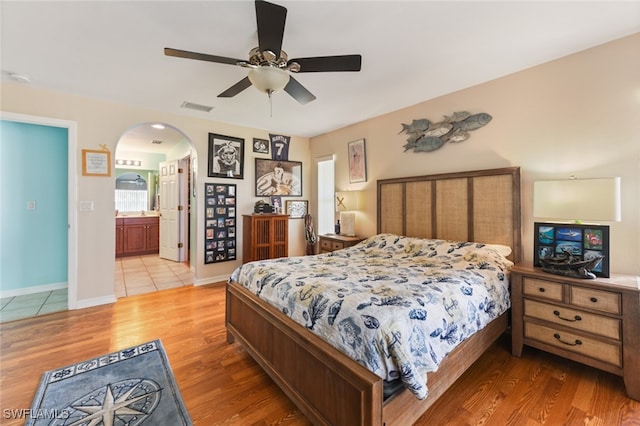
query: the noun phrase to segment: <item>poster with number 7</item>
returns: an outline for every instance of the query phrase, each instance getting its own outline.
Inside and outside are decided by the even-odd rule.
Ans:
[[[290,142],[290,137],[288,136],[272,134],[269,134],[271,144],[272,158],[274,160],[280,160],[287,161],[288,159],[289,146]]]

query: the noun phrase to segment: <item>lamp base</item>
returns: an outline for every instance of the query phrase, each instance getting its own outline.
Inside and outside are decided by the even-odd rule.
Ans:
[[[340,221],[341,235],[350,236],[355,236],[355,212],[340,212]]]

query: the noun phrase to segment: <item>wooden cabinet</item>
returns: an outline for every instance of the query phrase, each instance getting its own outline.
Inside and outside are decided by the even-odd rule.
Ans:
[[[159,217],[125,217],[116,219],[116,257],[159,253]]]
[[[357,237],[353,237],[331,234],[333,235],[321,235],[319,238],[320,253],[326,253],[352,246],[364,240],[364,238]]]
[[[612,274],[611,278],[579,279],[545,273],[538,268],[518,264],[511,271],[512,321],[512,354],[520,357],[524,344],[622,376],[629,396],[640,401],[640,284],[637,277]]]
[[[288,257],[288,224],[289,216],[276,214],[256,214],[252,215],[243,215],[243,264],[252,261],[283,257]]]
[[[116,218],[115,233],[115,258],[123,256],[124,252],[124,218]]]

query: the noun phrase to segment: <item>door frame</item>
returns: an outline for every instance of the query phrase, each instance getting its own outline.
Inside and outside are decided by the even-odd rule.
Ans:
[[[0,111],[0,119],[10,121],[39,125],[63,128],[67,129],[68,139],[67,143],[68,147],[68,190],[68,203],[67,207],[68,223],[67,283],[67,292],[68,296],[67,301],[68,309],[77,309],[77,293],[78,258],[77,251],[78,242],[77,227],[78,229],[76,208],[77,202],[77,176],[76,172],[77,150],[77,122],[38,116],[15,113]]]

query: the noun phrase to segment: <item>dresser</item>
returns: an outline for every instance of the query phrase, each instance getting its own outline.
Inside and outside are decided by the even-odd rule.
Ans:
[[[364,240],[364,238],[358,237],[354,237],[331,234],[327,235],[323,235],[319,236],[319,241],[320,253],[326,253],[352,246]]]
[[[627,393],[633,399],[640,400],[640,289],[637,277],[612,273],[611,278],[579,279],[546,273],[530,265],[518,264],[511,271],[512,325],[512,354],[520,357],[525,344],[623,377]]]
[[[253,214],[251,215],[243,215],[243,264],[252,261],[283,257],[288,257],[288,224],[289,216],[276,214]]]

